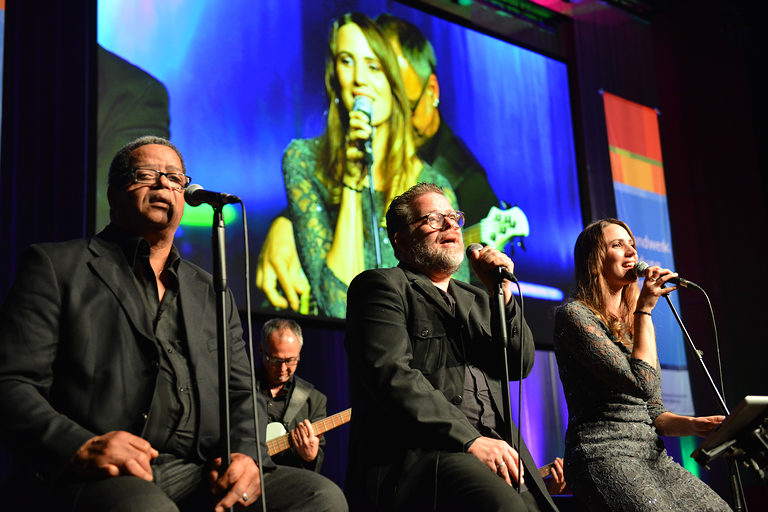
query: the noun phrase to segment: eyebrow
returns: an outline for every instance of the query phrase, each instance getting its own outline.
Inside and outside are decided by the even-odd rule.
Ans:
[[[139,164],[134,164],[134,169],[147,169],[156,170],[157,165],[153,164]],[[166,170],[171,170],[178,173],[185,173],[184,170],[174,165],[166,166]]]

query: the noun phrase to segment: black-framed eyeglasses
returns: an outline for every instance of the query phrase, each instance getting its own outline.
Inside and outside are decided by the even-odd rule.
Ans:
[[[425,92],[429,83],[429,79],[428,79],[426,80],[425,80],[424,84],[418,97],[414,102],[410,103],[410,105],[412,116],[415,112],[415,111]]]
[[[268,354],[264,354],[264,358],[265,362],[271,365],[276,366],[282,366],[282,364],[286,364],[288,366],[295,366],[299,362],[300,358],[299,356],[283,359],[270,356]]]
[[[416,219],[411,224],[418,222],[425,218],[430,226],[435,229],[443,229],[446,216],[452,220],[460,227],[464,226],[465,217],[463,212],[454,210],[445,214],[440,212],[434,211]]]
[[[153,185],[159,182],[160,178],[164,176],[174,190],[181,190],[186,189],[191,182],[191,177],[183,173],[165,173],[154,169],[144,168],[138,168],[132,170],[133,179],[134,183],[149,184]]]

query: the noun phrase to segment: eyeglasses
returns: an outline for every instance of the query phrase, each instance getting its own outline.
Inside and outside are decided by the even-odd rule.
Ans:
[[[444,228],[446,216],[452,220],[461,228],[464,224],[465,217],[463,212],[455,210],[445,214],[435,211],[420,217],[411,223],[412,224],[420,221],[426,219],[430,226],[435,229],[442,229]]]
[[[419,103],[422,99],[429,83],[429,82],[428,78],[424,83],[422,87],[421,91],[418,97],[414,102],[410,102],[410,106],[412,115],[415,114],[415,111],[418,106]]]
[[[282,366],[282,364],[286,364],[288,366],[296,366],[300,359],[298,356],[285,359],[278,358],[274,357],[264,354],[264,358],[265,362],[271,365],[276,366]]]
[[[153,185],[159,182],[161,176],[164,176],[168,181],[172,189],[177,190],[183,190],[191,183],[191,177],[183,173],[166,173],[158,171],[154,169],[148,169],[140,168],[132,170],[133,179],[134,183],[149,184]]]

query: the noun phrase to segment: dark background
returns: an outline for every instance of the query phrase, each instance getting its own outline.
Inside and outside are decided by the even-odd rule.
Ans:
[[[660,2],[623,2],[637,12],[590,0],[572,2],[573,15],[543,24],[500,14],[478,1],[465,8],[450,0],[426,0],[408,3],[436,10],[543,53],[564,58],[570,65],[574,118],[585,221],[614,214],[613,195],[600,88],[633,101],[658,108],[676,266],[681,273],[704,286],[711,297],[719,328],[728,406],[734,407],[745,394],[768,395],[766,334],[762,320],[766,310],[766,274],[762,269],[767,247],[765,155],[762,82],[757,80],[763,63],[756,1]],[[0,294],[5,297],[24,247],[34,242],[63,240],[93,234],[93,165],[95,153],[95,8],[93,2],[8,1],[6,17],[0,193],[0,238],[3,244],[0,278]],[[325,354],[340,350],[342,324],[307,324],[305,336],[318,336],[329,348],[317,354],[303,354],[300,374],[322,387],[331,398],[329,413],[346,407],[346,367],[323,368]],[[713,334],[705,303],[697,294],[679,294],[688,327],[713,372]],[[712,414],[718,411],[701,373],[691,361],[689,365],[698,414]],[[766,509],[767,491],[746,474],[748,502],[753,510]],[[710,475],[711,485],[728,497],[721,464]],[[336,433],[343,440],[344,426]]]

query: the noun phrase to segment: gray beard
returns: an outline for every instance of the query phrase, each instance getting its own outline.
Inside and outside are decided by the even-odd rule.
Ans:
[[[453,274],[457,272],[464,258],[464,250],[460,251],[458,254],[454,254],[450,251],[430,248],[426,243],[421,242],[412,246],[411,257],[415,266],[435,272]]]

